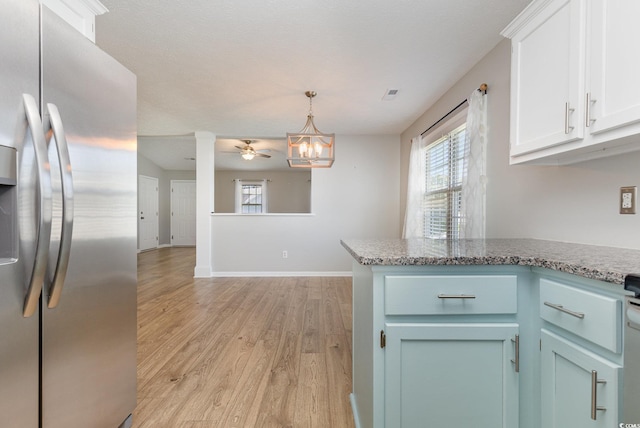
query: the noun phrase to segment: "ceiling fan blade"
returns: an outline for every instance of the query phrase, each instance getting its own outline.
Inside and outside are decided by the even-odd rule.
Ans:
[[[271,152],[271,149],[258,149],[260,150],[256,150],[254,151],[259,152],[266,153]]]
[[[255,156],[257,156],[267,158],[272,158],[270,157],[272,156],[261,153],[256,153]]]
[[[233,146],[236,148],[241,150],[245,149],[246,146]]]

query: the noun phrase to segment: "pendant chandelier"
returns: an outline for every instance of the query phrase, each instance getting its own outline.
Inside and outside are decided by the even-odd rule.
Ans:
[[[313,121],[312,104],[312,99],[318,94],[314,91],[308,91],[304,93],[309,99],[310,106],[306,124],[300,132],[296,133],[287,133],[287,139],[288,151],[287,160],[291,168],[327,168],[332,166],[335,158],[335,134],[324,134],[317,129]]]

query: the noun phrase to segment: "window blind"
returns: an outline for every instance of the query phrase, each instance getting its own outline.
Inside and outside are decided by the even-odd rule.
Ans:
[[[446,238],[455,239],[459,238],[464,219],[461,206],[462,200],[462,186],[463,178],[466,173],[465,155],[466,143],[466,123],[459,126],[449,133],[435,141],[426,148],[426,181],[424,207],[425,219],[424,224],[426,237],[440,239]]]

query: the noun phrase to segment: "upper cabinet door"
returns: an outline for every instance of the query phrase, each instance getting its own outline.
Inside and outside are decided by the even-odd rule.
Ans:
[[[584,23],[585,5],[583,0],[555,0],[535,11],[535,15],[516,20],[502,34],[512,38],[511,125],[511,155],[516,156],[581,139],[585,129],[578,123],[583,114],[583,102],[585,43],[585,27]]]
[[[635,21],[640,14],[640,2],[633,0],[535,0],[501,33],[512,40],[511,83],[511,163],[566,164],[639,150],[638,137],[640,133],[640,86],[636,81],[640,71],[640,57],[635,54],[640,36],[640,28]]]
[[[590,76],[587,124],[590,133],[594,134],[624,126],[640,121],[640,85],[638,81],[640,74],[640,57],[637,53],[640,31],[638,20],[640,16],[640,2],[636,0],[593,0],[591,4],[590,19]]]

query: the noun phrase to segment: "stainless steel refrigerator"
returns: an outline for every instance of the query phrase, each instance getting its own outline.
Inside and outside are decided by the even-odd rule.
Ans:
[[[136,77],[36,0],[9,0],[0,2],[0,426],[14,428],[115,428],[128,425],[136,403]]]

